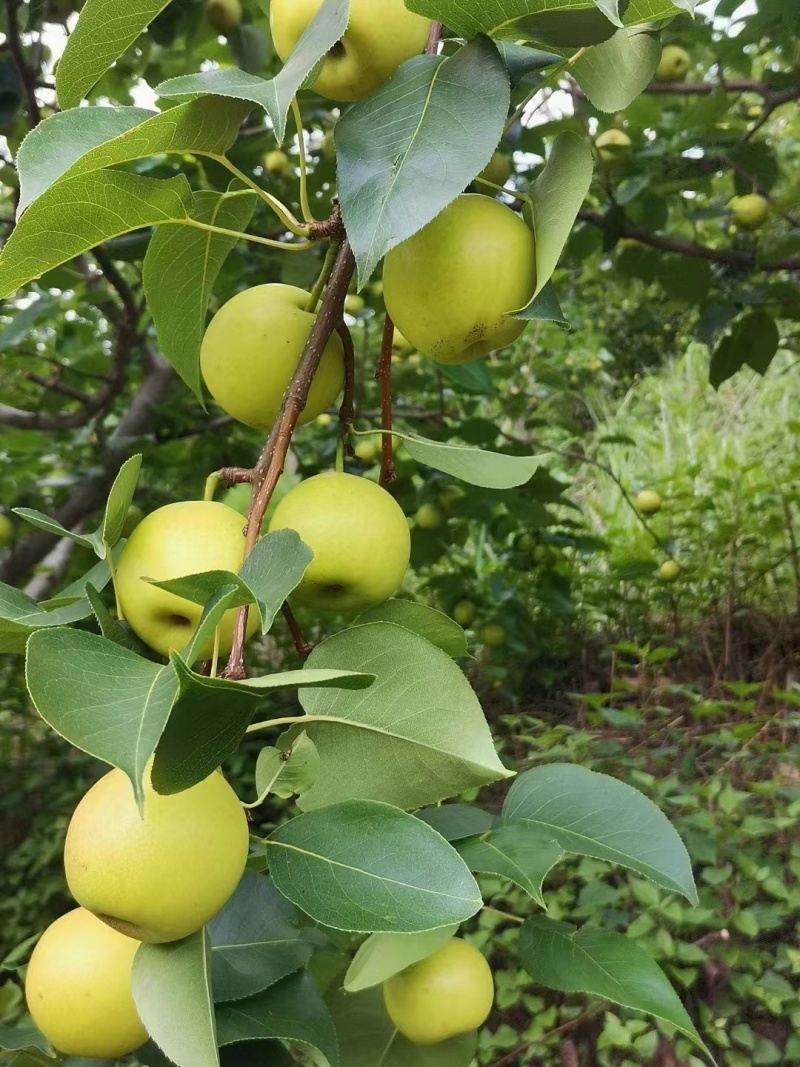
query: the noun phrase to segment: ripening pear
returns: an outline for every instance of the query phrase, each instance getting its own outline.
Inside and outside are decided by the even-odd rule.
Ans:
[[[514,170],[512,157],[507,153],[499,150],[494,152],[490,161],[484,169],[480,173],[479,177],[498,186],[504,186],[509,179]],[[493,192],[484,187],[483,192]]]
[[[237,30],[241,24],[243,11],[241,0],[206,0],[206,16],[213,29],[222,36],[229,36]]]
[[[171,795],[157,794],[152,787],[148,767],[144,780],[144,814],[139,813],[130,779],[121,771],[115,768],[93,785],[79,803],[69,824],[65,846],[65,871],[70,891],[81,905],[118,931],[141,941],[158,943],[178,940],[198,930],[222,908],[237,887],[247,860],[249,841],[248,822],[241,804],[222,774],[216,771],[190,789]]]
[[[644,515],[651,515],[655,514],[661,510],[663,502],[659,493],[651,489],[645,489],[638,494],[635,501],[637,510]]]
[[[0,549],[6,546],[12,541],[14,534],[14,524],[7,514],[0,513]]]
[[[269,173],[279,175],[286,175],[291,174],[291,165],[288,157],[282,150],[273,150],[266,153],[264,157],[264,169]]]
[[[482,629],[480,636],[482,642],[486,647],[493,648],[501,648],[506,642],[507,635],[503,626],[499,624],[489,624]]]
[[[623,164],[629,160],[631,155],[632,143],[630,137],[623,131],[616,128],[611,128],[598,136],[594,142],[602,162],[609,166],[617,166]]]
[[[684,80],[689,70],[690,64],[690,58],[686,50],[677,45],[666,45],[662,51],[661,57],[655,75],[655,80],[662,82],[678,82]]]
[[[670,583],[675,582],[681,574],[681,566],[674,560],[671,559],[664,562],[659,569],[659,576],[662,581]]]
[[[475,620],[477,613],[476,605],[471,601],[467,600],[461,600],[453,607],[453,618],[457,623],[463,627],[470,627]]]
[[[753,231],[760,229],[768,219],[770,212],[770,204],[766,198],[758,194],[747,194],[730,200],[730,206],[734,223],[740,230]]]
[[[424,530],[436,530],[442,527],[445,521],[445,518],[438,506],[433,503],[424,503],[417,511],[415,517],[417,527]]]

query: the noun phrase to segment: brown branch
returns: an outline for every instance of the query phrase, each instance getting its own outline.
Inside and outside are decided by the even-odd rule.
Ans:
[[[31,372],[23,372],[22,377],[47,390],[52,391],[77,401],[83,406],[89,405],[92,399],[91,395],[62,381],[57,373],[47,378]]]
[[[393,439],[391,434],[392,426],[392,399],[391,390],[392,368],[392,348],[394,333],[394,324],[387,312],[384,321],[380,355],[374,379],[380,383],[381,397],[381,415],[382,439],[380,485],[384,488],[395,480]]]
[[[580,1067],[580,1063],[576,1046],[574,1042],[570,1039],[566,1039],[560,1043],[560,1052],[562,1063],[562,1067]]]
[[[438,54],[439,45],[441,40],[443,29],[443,24],[439,21],[432,21],[428,42],[425,49],[425,54],[432,55]]]
[[[800,98],[800,87],[793,87],[785,90],[775,91],[762,81],[750,79],[733,79],[729,80],[690,82],[652,82],[644,89],[644,93],[671,95],[709,95],[717,91],[732,92],[752,92],[768,100],[779,100],[775,106]]]
[[[284,602],[282,606],[282,612],[291,632],[298,655],[303,658],[307,658],[313,650],[313,645],[307,642],[297,621],[288,602]]]
[[[355,416],[355,356],[354,345],[351,333],[346,323],[342,321],[337,328],[343,347],[345,366],[345,383],[342,402],[339,411],[339,430],[342,441],[346,450],[352,456],[352,448],[350,437]]]
[[[219,470],[218,473],[220,482],[226,487],[230,487],[241,484],[247,484],[252,482],[253,471],[250,469],[235,467],[227,467]]]
[[[249,509],[245,553],[247,557],[256,545],[266,511],[284,467],[290,443],[300,415],[305,407],[310,387],[328,341],[343,318],[344,304],[350,282],[355,270],[355,261],[349,243],[345,240],[341,245],[315,321],[296,371],[284,395],[281,409],[253,473],[254,492]],[[246,605],[239,610],[235,627],[232,651],[223,677],[240,680],[245,677],[244,656],[248,609]]]
[[[6,0],[6,37],[9,50],[25,95],[30,127],[36,126],[41,120],[41,115],[35,91],[36,72],[32,71],[25,59],[19,26],[18,11],[22,0]]]
[[[775,263],[758,264],[755,254],[747,251],[728,249],[716,249],[679,238],[669,236],[646,230],[626,218],[621,223],[619,235],[662,250],[703,259],[747,270],[767,272],[800,271],[800,256],[792,256]],[[605,228],[606,221],[603,215],[591,209],[581,209],[578,215],[579,219],[601,229]]]

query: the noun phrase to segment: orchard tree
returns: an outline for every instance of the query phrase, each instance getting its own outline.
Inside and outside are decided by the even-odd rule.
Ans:
[[[22,434],[70,434],[67,450],[96,460],[51,517],[33,506],[13,510],[36,530],[11,545],[2,575],[21,580],[46,553],[74,545],[98,557],[84,576],[37,599],[10,584],[0,587],[0,649],[25,656],[28,693],[41,718],[70,743],[113,768],[88,791],[71,818],[65,850],[66,881],[79,907],[50,926],[32,952],[25,985],[32,1024],[0,1032],[13,1064],[77,1063],[89,1058],[191,1067],[302,1062],[338,1067],[469,1067],[494,997],[488,962],[459,932],[484,908],[481,874],[510,879],[530,898],[525,914],[500,913],[498,923],[519,925],[518,960],[536,984],[641,1010],[708,1052],[688,1013],[658,965],[622,933],[547,916],[546,876],[568,853],[609,861],[696,902],[689,855],[666,817],[644,796],[615,779],[562,763],[515,773],[499,759],[483,712],[460,666],[475,606],[460,600],[453,619],[402,594],[410,557],[409,526],[391,491],[400,457],[493,493],[519,489],[542,475],[544,457],[396,429],[399,397],[392,360],[410,345],[452,382],[481,382],[487,356],[513,343],[531,323],[565,325],[554,276],[568,242],[601,231],[608,252],[621,238],[704,264],[782,277],[798,268],[785,204],[775,203],[754,134],[799,93],[797,79],[776,69],[728,83],[724,40],[712,79],[690,76],[691,0],[504,0],[271,0],[269,50],[261,13],[232,0],[210,0],[205,10],[179,0],[86,0],[77,22],[67,6],[6,3],[3,69],[17,103],[6,118],[16,217],[0,258],[0,297],[12,301],[10,349],[48,315],[57,323],[28,355],[43,368],[11,377],[18,403],[0,404],[0,422]],[[719,215],[736,230],[701,241],[666,234],[651,176],[664,162],[647,145],[648,114],[686,96],[725,112],[732,93],[756,95],[763,103],[728,154],[737,183]],[[193,418],[195,482],[144,518],[132,511],[142,460],[130,438],[179,439]],[[779,344],[774,315],[733,303],[711,372],[719,381],[746,362],[763,371]],[[265,738],[256,769],[257,798],[296,798],[296,813],[262,837],[250,833],[244,807],[218,770],[250,735]],[[365,368],[347,323],[366,306],[385,306],[379,361],[380,410],[374,422],[356,416]],[[293,443],[322,419],[333,445],[315,473],[287,491],[278,488]],[[563,86],[586,119],[530,126],[532,102]],[[296,670],[269,670],[257,646],[274,625],[289,627],[298,658]],[[763,3],[749,31],[781,55],[780,2]],[[71,30],[48,104],[47,56],[59,23]],[[501,813],[451,799],[504,782]],[[157,83],[158,112],[130,102],[132,83]],[[298,714],[270,715],[270,692],[296,691]],[[353,456],[381,458],[379,482],[348,472]],[[267,436],[253,464],[237,424]],[[420,528],[440,526],[446,501],[416,515]],[[241,487],[247,496],[246,516],[215,496]],[[764,257],[753,235],[778,220],[776,239]],[[534,154],[543,162],[527,180],[514,163]],[[780,311],[795,298],[777,289],[763,302]],[[211,399],[226,413],[217,420],[196,415]],[[298,615],[326,637],[311,647]],[[654,494],[638,498],[643,516],[659,510]],[[486,627],[486,644],[502,645],[503,628]],[[619,115],[640,109],[628,133]]]

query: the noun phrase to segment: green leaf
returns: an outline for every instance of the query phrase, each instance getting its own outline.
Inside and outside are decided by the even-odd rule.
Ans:
[[[438,370],[447,382],[462,392],[475,395],[498,396],[498,391],[491,377],[487,362],[482,359],[469,364],[459,365],[450,365],[442,364],[438,366]]]
[[[558,299],[555,288],[549,280],[538,294],[526,308],[515,314],[516,318],[532,321],[550,321],[563,328],[569,328],[569,324],[566,320]]]
[[[289,977],[251,998],[222,1005],[217,1010],[218,1039],[221,1046],[247,1041],[279,1039],[306,1050],[316,1050],[322,1057],[313,1056],[315,1064],[339,1067],[339,1053],[336,1032],[329,1011],[310,977],[306,973]]]
[[[58,112],[35,126],[20,145],[16,161],[20,184],[20,197],[17,209],[17,217],[52,184],[68,172],[75,163],[93,149],[117,138],[155,116],[153,111],[135,107],[111,107],[93,106]]]
[[[469,1067],[474,1062],[477,1046],[477,1033],[471,1032],[432,1046],[415,1045],[400,1035],[386,1012],[381,989],[372,989],[356,995],[337,993],[329,998],[329,1005],[334,1018],[339,1036],[341,1052],[341,1067]]]
[[[102,544],[107,550],[115,546],[122,536],[124,526],[137,486],[142,460],[142,454],[136,454],[128,459],[122,466],[112,486],[108,496],[103,519],[98,535]]]
[[[91,606],[85,596],[49,610],[40,605],[26,594],[12,586],[0,582],[0,654],[7,653],[20,654],[24,652],[27,641],[31,634],[43,629],[68,625],[86,618],[91,614]]]
[[[591,184],[593,161],[591,152],[584,138],[570,131],[559,135],[554,142],[546,165],[528,192],[530,206],[526,211],[536,238],[537,282],[533,302],[551,278]]]
[[[654,1016],[674,1026],[710,1056],[685,1009],[666,976],[655,962],[639,945],[620,934],[593,927],[578,928],[540,915],[527,920],[520,933],[519,952],[521,964],[536,982],[548,988],[564,992],[587,993]]]
[[[304,732],[296,737],[288,751],[272,747],[265,747],[260,751],[257,761],[255,773],[255,782],[257,797],[256,803],[245,807],[254,807],[260,805],[268,794],[272,793],[284,799],[310,789],[318,777],[320,760],[317,748]]]
[[[56,90],[59,104],[62,110],[76,106],[109,68],[135,41],[149,24],[169,2],[168,0],[87,0],[81,11],[78,23],[68,38],[66,48],[56,70]]]
[[[359,948],[345,976],[343,987],[348,993],[356,993],[377,986],[406,968],[430,956],[454,936],[458,929],[457,924],[415,934],[387,933],[373,933]]]
[[[361,615],[356,621],[356,625],[374,622],[384,622],[393,623],[412,631],[435,645],[452,658],[464,657],[468,655],[468,648],[465,633],[459,625],[442,612],[421,603],[396,599],[391,599]]]
[[[52,1052],[50,1045],[40,1032],[33,1025],[14,1027],[0,1023],[0,1049],[8,1051],[14,1051],[30,1049],[38,1049],[49,1054]]]
[[[356,695],[345,691],[301,691],[300,699],[309,721],[303,727],[319,749],[321,764],[318,781],[298,801],[304,811],[356,797],[387,801],[409,810],[433,803],[468,789],[511,776],[496,756],[492,738],[477,699],[462,672],[444,652],[416,634],[392,624],[380,622],[353,627],[319,644],[307,661],[306,670],[338,668],[373,674],[377,678],[369,690]]]
[[[658,36],[640,28],[622,28],[607,41],[592,48],[573,65],[573,75],[593,105],[603,112],[614,112],[628,107],[643,91],[653,78],[661,56],[661,44]]]
[[[113,237],[147,226],[188,219],[191,203],[191,190],[185,175],[159,180],[128,173],[101,171],[62,179],[40,196],[21,218],[0,254],[0,298],[4,298],[53,267],[60,265]]]
[[[426,824],[388,804],[362,800],[351,800],[299,816],[280,827],[267,839],[271,874],[276,888],[312,918],[328,927],[357,932],[418,932],[464,922],[478,911],[483,903],[476,883],[457,851]]]
[[[534,769],[521,774],[510,790],[501,815],[506,824],[524,823],[535,828],[569,852],[608,861],[636,871],[663,888],[684,895],[693,905],[698,902],[689,856],[677,832],[666,817],[647,797],[617,779],[570,764],[555,764]]]
[[[53,298],[46,296],[41,296],[32,300],[29,305],[16,313],[10,323],[0,331],[0,353],[10,350],[27,338],[30,332],[44,317],[52,314],[57,302]],[[11,309],[4,308],[3,311],[6,315]]]
[[[291,671],[234,681],[203,676],[190,670],[183,658],[173,654],[172,664],[179,683],[179,695],[157,748],[152,771],[152,783],[157,792],[166,794],[180,792],[201,781],[216,769],[224,759],[235,751],[247,730],[256,707],[271,689],[311,689],[318,686],[341,688],[362,689],[372,684],[375,676],[339,668]]]
[[[406,62],[382,88],[347,111],[335,128],[338,168],[338,187],[344,223],[357,261],[360,284],[364,285],[385,253],[421,229],[454,200],[488,163],[502,135],[510,100],[510,85],[507,70],[494,44],[484,38],[458,50],[452,58],[420,56]]]
[[[133,994],[137,1011],[150,1036],[171,1061],[179,1067],[219,1067],[219,1061],[211,982],[211,963],[210,946],[205,928],[183,940],[165,944],[142,944],[134,958],[132,977]]]
[[[13,508],[12,512],[36,528],[59,537],[65,537],[83,547],[99,553],[101,559],[104,558],[104,552],[100,543],[94,535],[83,535],[67,529],[56,520],[36,510],[27,508]]]
[[[277,892],[266,877],[246,870],[234,894],[207,927],[212,947],[212,972],[214,996],[218,1002],[237,1000],[252,996],[305,966],[314,950],[312,940],[301,936],[296,909]]]
[[[325,0],[303,34],[294,50],[275,78],[267,80],[248,74],[241,70],[221,69],[170,79],[156,88],[158,95],[168,97],[203,94],[211,94],[247,100],[263,107],[272,120],[278,143],[282,142],[285,134],[286,118],[292,100],[314,70],[320,60],[342,37],[347,27],[349,8],[348,0]]]
[[[31,698],[41,717],[58,733],[78,748],[124,771],[131,780],[138,800],[143,800],[142,778],[146,764],[156,747],[177,694],[177,679],[171,667],[161,667],[95,634],[61,628],[37,632],[28,641],[26,667],[27,683]]]
[[[495,42],[508,71],[512,87],[516,87],[527,75],[545,68],[555,63],[561,63],[561,56],[556,54],[537,50],[515,42],[502,40]]]
[[[86,588],[86,595],[103,637],[138,654],[144,650],[144,646],[132,632],[125,628],[111,612],[94,587],[89,584]]]
[[[544,880],[549,871],[563,858],[565,850],[545,834],[532,829],[525,825],[512,825],[501,826],[484,837],[467,839],[458,843],[457,850],[472,871],[495,874],[512,881],[526,892],[541,906],[546,906],[541,892]]]
[[[758,373],[764,375],[776,352],[780,342],[780,335],[774,318],[765,311],[755,311],[736,321],[730,333],[725,336],[712,355],[709,373],[710,384],[716,389],[746,364]]]
[[[549,459],[549,453],[538,456],[519,456],[503,454],[450,442],[433,441],[408,432],[392,431],[393,436],[403,440],[410,455],[417,461],[472,485],[495,489],[511,489],[527,483],[534,475],[543,463]]]
[[[206,325],[206,314],[214,284],[227,257],[237,243],[237,238],[182,226],[164,226],[157,229],[149,244],[143,266],[143,283],[148,306],[151,312],[162,353],[202,404],[203,395],[200,371],[200,348]],[[256,197],[253,193],[219,193],[209,190],[194,192],[191,217],[198,222],[240,232],[246,230],[255,209]]]
[[[480,32],[503,39],[534,41],[553,48],[572,50],[604,41],[614,33],[614,26],[595,5],[594,0],[498,0],[490,5],[477,0],[407,0],[406,5],[410,10],[442,21],[459,36],[470,39]]]
[[[423,809],[416,812],[416,816],[426,822],[448,841],[458,841],[462,839],[486,833],[494,827],[494,817],[488,812],[468,804],[454,803]]]

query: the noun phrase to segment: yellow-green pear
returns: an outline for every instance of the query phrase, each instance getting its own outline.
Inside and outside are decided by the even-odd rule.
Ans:
[[[383,985],[384,1002],[390,1019],[403,1036],[417,1045],[433,1045],[481,1027],[490,1014],[494,999],[494,984],[491,970],[484,956],[468,942],[454,937],[429,957],[412,965],[389,979]]]
[[[759,194],[748,194],[732,199],[729,205],[735,225],[740,229],[748,231],[754,231],[760,229],[768,219],[770,212],[770,205],[768,200]]]
[[[116,931],[81,907],[62,916],[47,928],[35,947],[27,969],[25,991],[28,1008],[37,1027],[57,1051],[68,1056],[115,1060],[132,1052],[147,1040],[147,1032],[137,1013],[132,994],[132,964],[140,942]]]
[[[319,427],[326,428],[330,426],[334,421],[334,417],[330,413],[324,412],[314,420]]]
[[[222,36],[228,36],[236,31],[240,26],[243,12],[241,0],[206,0],[206,16],[213,29]]]
[[[503,626],[499,624],[489,624],[482,629],[480,636],[482,643],[489,648],[498,648],[503,646],[506,642],[507,635]]]
[[[371,463],[378,459],[381,454],[381,445],[379,441],[376,437],[370,437],[357,442],[354,448],[354,453],[357,458],[367,463]]]
[[[344,310],[348,315],[356,316],[365,309],[365,298],[359,294],[351,293],[346,296],[344,304]]]
[[[509,179],[514,170],[512,157],[507,153],[499,150],[495,151],[490,161],[480,174],[479,177],[498,186],[504,186]],[[484,191],[489,191],[484,187]]]
[[[6,546],[12,541],[14,534],[14,524],[8,515],[0,512],[0,549]]]
[[[264,169],[269,173],[279,175],[291,174],[291,165],[288,157],[282,150],[273,150],[266,153],[264,157]]]
[[[424,503],[417,511],[415,517],[417,527],[426,530],[436,530],[442,527],[445,521],[445,517],[435,503]]]
[[[245,542],[243,517],[237,512],[219,502],[187,501],[167,505],[150,514],[137,526],[121,553],[116,572],[116,586],[122,613],[136,634],[156,652],[166,656],[172,650],[181,651],[188,643],[201,619],[203,606],[156,587],[146,580],[166,581],[212,570],[224,570],[238,573],[244,559]],[[219,627],[221,655],[231,650],[233,629],[237,612],[232,609],[224,615]],[[252,634],[258,626],[257,612],[251,608],[248,619],[248,635]],[[213,639],[201,650],[199,658],[209,658],[213,651]]]
[[[284,394],[296,370],[315,320],[315,315],[307,310],[311,295],[303,289],[281,284],[265,284],[243,291],[224,304],[208,326],[201,347],[201,370],[206,384],[217,403],[236,420],[259,430],[270,429],[279,412]],[[311,386],[306,406],[299,419],[301,425],[311,421],[331,406],[343,388],[345,376],[344,353],[338,334],[334,332],[326,347]]]
[[[647,515],[651,515],[655,514],[661,510],[663,502],[659,493],[651,489],[645,489],[638,494],[635,501],[637,510],[642,514]]]
[[[470,362],[508,345],[523,333],[527,323],[512,316],[529,304],[536,286],[536,252],[534,235],[522,219],[500,201],[477,194],[462,194],[424,228],[389,252],[384,263],[384,296],[387,310],[398,329],[416,349],[438,362],[455,365]]]
[[[384,84],[404,61],[422,52],[427,44],[431,24],[430,20],[409,11],[402,0],[350,0],[348,27],[340,41],[331,48],[312,87],[320,95],[336,101],[355,102],[368,96]],[[270,0],[270,22],[274,46],[281,59],[285,62],[322,5],[323,0]]]
[[[662,82],[678,82],[684,80],[690,67],[690,58],[685,49],[676,45],[667,45],[662,51],[661,57],[655,75],[655,80]]]
[[[327,472],[308,479],[287,494],[278,506],[269,525],[270,530],[293,528],[314,553],[314,557],[293,597],[297,602],[319,610],[358,612],[380,604],[394,594],[402,584],[410,560],[410,536],[407,521],[400,507],[389,493],[370,480],[345,473]]]
[[[595,143],[601,161],[607,165],[614,166],[622,164],[628,161],[631,155],[632,143],[630,138],[623,130],[612,128],[602,133],[596,138]]]
[[[476,605],[472,601],[466,600],[461,600],[453,607],[453,619],[463,627],[470,627],[475,620],[477,613]]]
[[[221,773],[214,772],[198,784],[175,795],[158,795],[151,786],[148,766],[144,780],[144,816],[140,815],[129,778],[117,768],[109,772],[84,795],[70,820],[65,845],[65,871],[70,891],[79,903],[116,930],[138,940],[157,943],[179,940],[198,930],[217,913],[233,893],[245,867],[249,843],[248,823],[241,803]]]
[[[671,583],[677,580],[681,572],[681,566],[674,560],[666,560],[661,566],[659,570],[659,577],[666,582]]]

